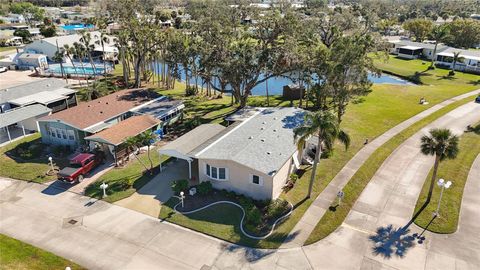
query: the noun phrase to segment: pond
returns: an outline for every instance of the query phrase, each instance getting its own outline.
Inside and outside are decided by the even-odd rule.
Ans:
[[[266,94],[267,83],[268,85],[269,95],[282,95],[283,91],[283,86],[288,85],[295,84],[291,79],[284,77],[274,77],[267,80],[269,81],[261,83],[252,89],[252,95],[263,96],[267,95]],[[368,77],[370,81],[375,84],[381,84],[404,85],[414,85],[414,84],[406,80],[391,75],[383,74],[377,76],[369,73]],[[185,74],[182,69],[181,65],[178,66],[182,71],[180,75],[180,80],[183,81],[185,80]],[[190,76],[190,84],[194,84],[194,78]],[[162,65],[158,64],[158,70],[162,70]],[[201,81],[199,78],[198,82],[200,87]],[[260,80],[262,77],[260,75]]]

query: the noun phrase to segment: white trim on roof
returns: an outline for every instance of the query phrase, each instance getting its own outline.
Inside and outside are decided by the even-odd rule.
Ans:
[[[421,47],[414,46],[406,45],[408,46],[404,46],[400,47],[400,49],[415,50],[424,49]]]

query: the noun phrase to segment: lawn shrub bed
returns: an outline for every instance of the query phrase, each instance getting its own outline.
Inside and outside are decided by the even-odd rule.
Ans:
[[[286,214],[290,209],[288,202],[282,199],[270,200],[255,200],[242,194],[238,194],[233,191],[213,189],[208,181],[192,187],[197,188],[197,194],[191,196],[184,190],[186,197],[184,201],[184,207],[178,206],[177,211],[186,212],[195,210],[219,201],[228,201],[236,203],[242,206],[245,212],[244,227],[249,234],[260,236],[267,234],[270,230],[274,222],[280,217]],[[175,223],[174,216],[181,214],[176,213],[173,209],[179,202],[177,198],[172,198],[161,207],[160,219],[169,220]],[[176,194],[179,193],[175,190]],[[202,211],[197,212],[201,213]]]

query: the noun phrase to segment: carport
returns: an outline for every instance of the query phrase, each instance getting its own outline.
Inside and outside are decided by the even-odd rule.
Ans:
[[[39,104],[35,104],[29,106],[16,108],[5,112],[0,114],[0,127],[6,134],[9,142],[18,137],[17,129],[14,125],[18,126],[22,131],[23,136],[26,136],[26,130],[31,131],[38,131],[37,121],[36,120],[41,117],[50,114],[51,109],[45,106]],[[11,136],[16,134],[17,136]],[[0,143],[3,143],[3,139],[1,142]]]
[[[195,153],[211,144],[215,139],[219,137],[226,128],[218,124],[204,124],[194,129],[173,141],[162,147],[159,151],[159,156],[164,155],[187,161],[189,166],[189,178],[192,179],[192,163],[195,159]],[[162,172],[162,165],[160,162],[160,172]]]

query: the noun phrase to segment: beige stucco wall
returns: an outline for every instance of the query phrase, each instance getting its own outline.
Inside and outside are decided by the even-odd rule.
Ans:
[[[293,158],[290,158],[282,167],[273,178],[273,185],[272,196],[274,199],[279,197],[278,196],[281,194],[283,186],[285,185],[287,180],[288,180],[290,173],[294,171],[295,168],[293,162]],[[295,154],[298,156],[298,153]]]
[[[200,182],[210,181],[215,189],[224,189],[245,195],[255,199],[272,199],[273,181],[272,177],[232,161],[220,160],[213,160],[201,159],[198,164]],[[206,166],[207,162],[210,166],[226,168],[228,169],[227,175],[228,179],[229,180],[225,181],[211,180],[206,174]],[[263,178],[263,185],[259,185],[251,183],[251,175],[254,174]]]

